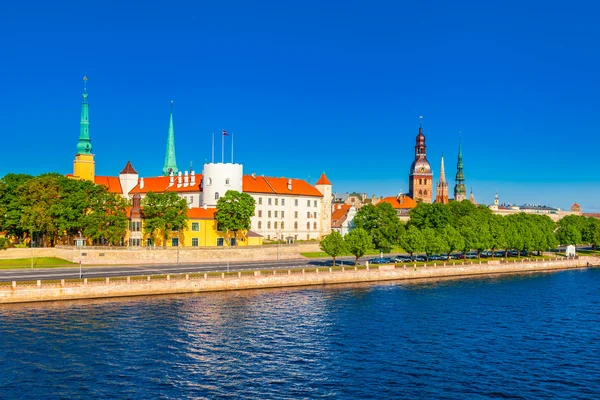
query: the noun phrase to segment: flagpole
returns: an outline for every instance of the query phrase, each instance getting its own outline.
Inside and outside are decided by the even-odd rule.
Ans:
[[[233,165],[233,158],[234,160],[233,156],[234,152],[233,151],[234,140],[233,133],[231,135],[232,142],[231,145],[231,162]]]
[[[214,132],[212,132],[212,163],[214,163]]]
[[[221,136],[222,138],[222,163],[224,163],[224,139],[225,135],[223,131]]]

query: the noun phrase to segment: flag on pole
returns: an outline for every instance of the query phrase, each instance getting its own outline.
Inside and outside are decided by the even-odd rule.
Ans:
[[[228,136],[229,135],[227,131],[223,130],[222,131],[223,136]]]

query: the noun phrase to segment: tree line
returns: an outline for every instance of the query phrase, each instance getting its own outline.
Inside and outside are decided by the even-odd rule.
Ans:
[[[546,215],[520,213],[503,216],[493,214],[490,209],[484,206],[477,206],[466,200],[461,202],[452,202],[448,204],[432,203],[434,204],[420,203],[409,212],[409,221],[405,224],[398,219],[396,212],[389,203],[381,203],[375,206],[367,204],[357,211],[353,221],[354,228],[344,237],[334,231],[321,242],[321,249],[334,258],[342,254],[354,254],[357,260],[373,248],[388,253],[393,247],[398,246],[411,255],[424,252],[428,258],[432,254],[450,254],[456,251],[466,252],[475,250],[479,259],[481,252],[490,250],[493,258],[495,250],[502,249],[506,254],[511,250],[530,253],[534,251],[540,252],[561,245],[589,243],[595,248],[600,239],[600,219],[575,215],[566,216],[556,223]]]

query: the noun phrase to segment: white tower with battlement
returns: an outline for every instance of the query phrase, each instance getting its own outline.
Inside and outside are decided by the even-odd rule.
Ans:
[[[228,163],[207,163],[203,165],[202,183],[203,193],[202,202],[202,206],[215,207],[219,198],[225,195],[228,190],[232,190],[242,192],[243,174],[243,168],[242,164]]]

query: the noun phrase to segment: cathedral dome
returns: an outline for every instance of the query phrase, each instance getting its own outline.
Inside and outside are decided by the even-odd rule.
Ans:
[[[431,168],[429,163],[426,158],[420,158],[413,161],[413,162],[411,166],[410,173],[411,174],[431,174]]]

